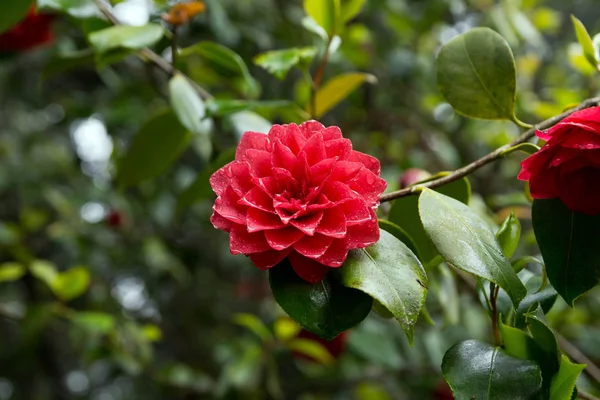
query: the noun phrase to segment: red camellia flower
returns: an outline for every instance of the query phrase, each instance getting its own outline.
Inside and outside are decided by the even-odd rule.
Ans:
[[[547,142],[540,150],[523,161],[522,170],[518,176],[520,180],[529,181],[531,196],[536,199],[560,198],[570,210],[591,215],[600,213],[600,107],[594,107],[576,112],[569,116],[553,127],[545,131],[537,131],[536,135]]]
[[[0,52],[22,52],[53,41],[53,36],[50,27],[53,17],[48,15],[38,14],[33,6],[27,15],[23,20],[6,32],[0,35]]]
[[[380,162],[373,157],[353,150],[351,142],[343,137],[339,127],[326,127],[315,121],[310,121],[302,124],[274,125],[268,134],[245,132],[236,150],[235,160],[214,173],[209,181],[217,196],[211,221],[215,227],[230,233],[230,249],[233,254],[245,254],[259,269],[269,269],[287,257],[296,273],[311,284],[321,281],[330,267],[340,267],[345,260],[350,249],[363,248],[376,243],[380,236],[375,210],[379,203],[379,197],[386,187],[386,182],[380,178]]]

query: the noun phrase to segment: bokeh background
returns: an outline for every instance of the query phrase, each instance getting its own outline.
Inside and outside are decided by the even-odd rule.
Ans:
[[[214,197],[207,182],[211,171],[231,156],[231,150],[244,130],[266,130],[271,124],[302,120],[298,107],[266,107],[211,119],[210,138],[194,137],[188,149],[161,176],[122,190],[114,184],[117,161],[149,115],[166,106],[167,75],[133,56],[94,60],[84,35],[107,23],[84,13],[79,16],[57,14],[52,25],[55,41],[38,49],[0,55],[0,264],[0,399],[83,399],[102,400],[163,399],[449,399],[439,367],[444,353],[453,343],[470,338],[490,340],[490,323],[471,286],[445,266],[430,271],[429,317],[421,317],[416,329],[414,347],[410,347],[398,324],[374,313],[337,343],[312,346],[296,341],[298,329],[277,306],[270,293],[267,274],[254,268],[246,257],[230,255],[226,233],[214,230],[209,221]],[[436,89],[435,57],[443,43],[475,26],[488,26],[502,34],[511,45],[518,66],[518,118],[533,124],[598,93],[598,73],[586,63],[568,15],[578,16],[592,34],[600,32],[600,9],[595,0],[367,0],[362,12],[349,23],[325,71],[325,80],[345,72],[364,71],[377,77],[377,84],[366,83],[320,119],[326,125],[338,125],[357,149],[379,158],[390,190],[397,189],[402,172],[413,166],[433,172],[455,169],[512,140],[521,130],[512,123],[469,120],[455,114]],[[300,0],[205,0],[206,10],[179,31],[181,48],[202,41],[215,41],[240,54],[253,78],[241,79],[199,57],[190,56],[182,69],[218,99],[287,100],[304,108],[310,89],[297,69],[280,81],[252,62],[260,52],[299,46],[320,46],[321,39],[301,26],[304,11]],[[470,176],[474,194],[470,205],[497,224],[513,209],[525,227],[519,254],[536,254],[535,243],[530,227],[530,207],[517,176],[522,156],[513,155]],[[600,363],[600,294],[596,289],[579,302],[574,310],[558,299],[548,318],[552,326],[593,360]],[[164,1],[124,0],[114,7],[119,19],[134,24],[160,20],[160,13],[168,6]],[[168,42],[161,41],[153,49],[169,58]],[[597,390],[584,374],[578,384],[590,391]],[[26,265],[27,273],[13,273]]]

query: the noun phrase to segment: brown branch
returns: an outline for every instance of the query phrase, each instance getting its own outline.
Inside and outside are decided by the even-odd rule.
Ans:
[[[158,54],[148,48],[139,49],[138,55],[142,58],[150,61],[159,68],[169,75],[173,75],[177,72],[171,63],[170,63]],[[95,0],[95,3],[101,12],[105,15],[107,19],[115,25],[121,25],[121,23],[115,16],[105,3],[101,0]],[[203,99],[208,100],[214,97],[203,88],[188,77],[184,75],[188,81]]]
[[[384,194],[380,197],[380,203],[391,201],[403,197],[419,193],[424,188],[436,188],[457,180],[462,178],[484,166],[504,156],[506,150],[522,143],[526,142],[535,135],[536,130],[543,130],[551,127],[575,112],[587,108],[600,105],[600,97],[596,97],[585,100],[576,107],[558,115],[541,122],[525,132],[512,142],[496,149],[490,153],[475,161],[463,167],[458,169],[447,175],[438,179],[390,193]]]
[[[599,398],[578,388],[577,391],[578,391],[577,395],[577,399],[578,398],[586,400],[600,400]]]

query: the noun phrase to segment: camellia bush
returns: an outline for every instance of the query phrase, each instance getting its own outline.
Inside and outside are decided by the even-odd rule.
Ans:
[[[102,143],[77,138],[77,127],[71,133],[83,171],[94,183],[84,198],[94,198],[100,190],[111,210],[98,203],[87,204],[88,219],[96,213],[110,232],[92,236],[83,226],[68,222],[68,193],[80,192],[74,179],[69,190],[48,189],[25,210],[14,200],[2,218],[10,220],[16,206],[25,229],[3,224],[0,281],[22,286],[31,303],[52,297],[38,313],[56,316],[79,327],[109,341],[108,352],[132,375],[140,374],[201,396],[225,397],[232,386],[240,398],[291,398],[302,390],[279,381],[285,374],[272,354],[283,347],[301,362],[332,365],[365,320],[399,326],[411,347],[430,329],[425,323],[453,320],[464,294],[469,309],[485,314],[484,333],[449,343],[438,366],[447,384],[428,394],[436,398],[477,399],[594,399],[600,375],[592,356],[588,357],[554,329],[549,317],[558,303],[561,315],[577,315],[579,305],[600,282],[600,100],[593,85],[588,94],[534,110],[532,93],[519,94],[518,67],[531,79],[532,60],[512,55],[516,31],[533,45],[544,39],[516,3],[475,5],[489,11],[494,24],[464,24],[430,52],[431,73],[421,80],[441,122],[446,114],[461,122],[445,140],[422,137],[429,152],[500,129],[512,134],[497,135],[485,150],[447,162],[395,164],[392,141],[367,146],[355,126],[378,118],[358,114],[368,106],[358,106],[342,125],[328,115],[350,100],[390,90],[367,65],[352,47],[378,47],[366,28],[355,28],[363,12],[427,6],[363,0],[303,0],[289,14],[298,24],[286,28],[310,39],[293,47],[261,49],[248,60],[217,40],[228,28],[216,28],[213,41],[194,31],[201,24],[223,24],[225,9],[211,1],[157,2],[142,22],[136,12],[126,13],[127,2],[96,0],[19,0],[0,5],[0,49],[5,60],[52,46],[57,34],[65,38],[56,52],[43,61],[42,79],[68,75],[91,65],[110,92],[85,105],[66,99],[57,114],[102,115],[114,131],[135,129],[135,134],[112,137],[106,157],[99,157]],[[183,286],[191,275],[183,265],[221,263],[213,253],[224,247],[231,253],[221,257],[237,275],[257,272],[243,290],[258,290],[261,277],[269,281],[261,297],[272,297],[283,312],[265,323],[249,309],[233,318],[262,341],[242,349],[242,360],[259,360],[245,369],[237,363],[215,368],[218,378],[202,375],[181,364],[158,372],[149,366],[152,346],[159,346],[163,332],[156,308],[124,320],[92,298],[103,291],[102,272],[82,266],[57,267],[66,260],[101,265],[136,263],[139,249],[148,265]],[[576,39],[572,64],[596,81],[600,62],[599,39],[591,38],[583,23],[572,15],[569,31]],[[470,179],[489,168],[508,179],[498,192],[512,192],[517,200],[491,200],[472,190]],[[266,377],[251,397],[243,378],[264,369]],[[361,388],[359,398],[386,398],[380,387]],[[75,93],[83,100],[91,78],[84,76]],[[223,350],[214,359],[233,359],[239,348]],[[123,74],[139,83],[134,90],[124,91]],[[406,90],[408,108],[418,109],[414,91]],[[176,306],[160,303],[164,315],[173,307],[186,308],[191,301],[183,300]],[[102,120],[95,117],[82,121],[104,132]],[[124,249],[108,262],[103,249]],[[133,292],[124,290],[120,302],[125,309]],[[182,320],[209,317],[180,311]],[[253,74],[268,82],[263,89],[272,99],[261,98],[261,83]],[[22,320],[22,314],[6,311],[7,319]],[[51,214],[39,210],[47,202],[55,207]],[[406,120],[420,120],[419,111],[407,114]],[[170,175],[182,165],[193,165],[178,175]],[[161,299],[177,297],[178,285]],[[207,295],[203,307],[218,307]],[[409,24],[398,16],[389,25]],[[112,297],[120,298],[118,285],[111,289]],[[479,181],[475,187],[484,188],[492,183]],[[204,234],[190,240],[195,228]],[[199,214],[184,214],[197,205]],[[374,342],[363,344],[367,355]],[[219,284],[215,276],[205,286]],[[358,366],[358,379],[367,370]],[[184,337],[199,330],[185,330]]]

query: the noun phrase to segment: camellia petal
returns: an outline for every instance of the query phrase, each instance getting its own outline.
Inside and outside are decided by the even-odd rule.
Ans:
[[[262,150],[263,151],[268,151],[267,144],[268,146],[268,136],[262,133],[252,132],[245,132],[242,136],[237,148],[235,158],[238,161],[242,161],[245,159],[246,151],[250,149]]]
[[[320,282],[326,275],[329,269],[326,265],[320,263],[314,260],[303,256],[293,251],[289,256],[289,260],[294,270],[301,278],[310,283],[313,284]]]
[[[288,256],[292,250],[288,249],[283,251],[270,250],[263,252],[251,254],[249,256],[254,265],[260,269],[264,270],[272,268]]]
[[[237,225],[230,230],[230,249],[232,254],[244,254],[248,255],[253,253],[257,253],[272,250],[268,243],[263,232],[249,233],[245,226]]]

